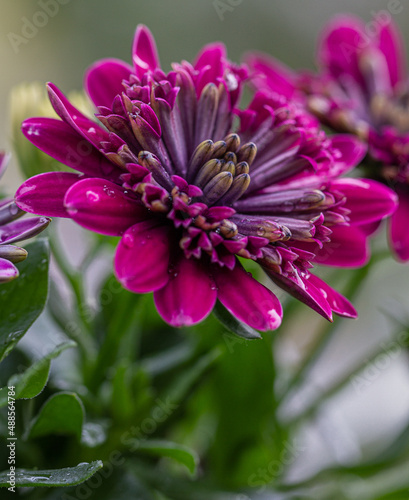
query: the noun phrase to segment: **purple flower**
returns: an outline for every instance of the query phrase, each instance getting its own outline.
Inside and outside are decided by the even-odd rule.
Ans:
[[[409,233],[406,228],[409,216],[409,89],[404,48],[399,31],[391,19],[386,22],[380,17],[375,19],[370,30],[361,20],[351,16],[344,15],[336,18],[326,26],[320,38],[317,56],[320,74],[314,75],[303,72],[294,72],[272,58],[262,54],[250,54],[247,60],[253,71],[253,82],[256,88],[276,92],[296,101],[299,106],[307,108],[325,124],[337,131],[354,133],[368,144],[373,168],[370,175],[393,187],[399,198],[399,206],[390,219],[389,232],[391,245],[398,258],[403,261],[409,260]]]
[[[14,264],[23,261],[27,256],[27,251],[22,248],[13,245],[13,243],[27,239],[38,234],[48,226],[50,219],[43,217],[30,218],[22,220],[17,220],[26,213],[18,207],[13,199],[6,198],[0,200],[0,283],[5,283],[18,277],[19,273],[17,268]],[[0,151],[0,179],[4,173],[9,157],[4,151]]]
[[[23,132],[34,145],[80,173],[45,173],[29,179],[19,189],[16,195],[18,206],[30,212],[71,218],[87,229],[107,235],[122,236],[115,255],[115,274],[124,287],[136,293],[154,292],[156,306],[163,319],[174,326],[191,325],[200,321],[210,313],[217,299],[238,319],[259,330],[276,329],[281,322],[282,307],[275,295],[246,271],[238,258],[255,260],[273,281],[327,318],[332,319],[332,312],[350,317],[357,316],[353,306],[342,296],[310,272],[314,262],[340,266],[360,266],[368,260],[368,226],[392,212],[396,204],[394,193],[376,181],[337,178],[353,167],[364,157],[367,148],[353,136],[341,135],[329,138],[318,128],[317,121],[296,109],[283,98],[257,93],[248,107],[242,111],[236,108],[247,73],[246,68],[228,62],[223,44],[210,44],[201,51],[193,65],[184,61],[165,74],[160,67],[154,40],[146,27],[138,26],[133,46],[133,68],[120,60],[108,59],[95,63],[86,73],[85,88],[98,109],[97,117],[101,125],[81,114],[52,83],[48,85],[50,100],[60,119],[32,118],[23,122]]]

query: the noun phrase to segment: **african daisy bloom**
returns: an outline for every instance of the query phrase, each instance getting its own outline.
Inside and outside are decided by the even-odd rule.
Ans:
[[[69,217],[87,229],[104,234],[122,237],[115,254],[114,268],[118,280],[128,289],[136,293],[153,292],[157,309],[164,320],[175,326],[191,325],[201,321],[211,312],[217,299],[238,319],[258,330],[273,330],[281,324],[282,305],[272,292],[246,272],[238,257],[255,260],[274,282],[330,320],[333,312],[350,317],[357,316],[353,306],[341,295],[310,272],[314,263],[351,267],[364,264],[368,259],[368,225],[390,214],[395,208],[395,194],[376,181],[338,178],[353,167],[365,156],[366,148],[355,136],[341,135],[329,139],[319,128],[316,120],[299,111],[284,99],[258,92],[245,110],[236,109],[247,70],[228,61],[224,46],[219,43],[208,45],[199,54],[194,64],[183,61],[166,74],[161,69],[154,40],[146,27],[138,26],[133,45],[133,67],[119,60],[109,59],[96,62],[86,73],[85,88],[98,110],[99,124],[76,110],[54,84],[48,84],[49,98],[60,119],[32,118],[23,122],[23,132],[34,145],[80,173],[49,172],[29,179],[17,190],[16,199],[20,207],[33,213]]]
[[[12,280],[18,277],[19,273],[17,267],[13,264],[23,261],[27,256],[27,250],[14,245],[14,243],[30,238],[38,234],[48,226],[50,219],[43,217],[27,218],[23,220],[17,220],[26,213],[18,207],[13,199],[7,198],[0,200],[0,283],[4,283]],[[5,172],[9,156],[4,151],[0,151],[0,179]]]
[[[406,228],[409,217],[409,117],[408,98],[409,94],[408,75],[405,63],[405,52],[399,31],[391,19],[376,18],[371,24],[371,30],[358,18],[345,15],[336,18],[326,26],[321,36],[317,53],[317,61],[321,72],[316,75],[292,71],[272,58],[262,54],[250,54],[246,61],[252,67],[255,88],[277,92],[295,100],[336,131],[353,133],[368,143],[371,160],[371,176],[393,187],[399,198],[399,205],[389,222],[389,239],[396,256],[403,261],[409,260],[409,233]]]

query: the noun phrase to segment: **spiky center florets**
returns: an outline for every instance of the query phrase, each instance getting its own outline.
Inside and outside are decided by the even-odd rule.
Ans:
[[[238,227],[230,218],[237,212],[230,206],[244,194],[250,183],[249,168],[256,155],[256,146],[252,143],[241,145],[238,134],[230,134],[222,140],[215,142],[208,140],[198,145],[192,156],[187,169],[187,177],[191,183],[177,175],[169,175],[156,156],[144,150],[138,154],[137,163],[126,164],[128,173],[122,175],[123,187],[132,190],[148,210],[171,221],[175,227],[180,230],[180,246],[188,257],[201,258],[203,251],[210,255],[212,260],[222,265],[234,266],[234,254],[247,247],[248,239],[244,235],[238,236]]]

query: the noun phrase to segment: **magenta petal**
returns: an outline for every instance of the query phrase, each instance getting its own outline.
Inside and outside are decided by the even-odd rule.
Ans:
[[[0,244],[9,244],[30,238],[38,234],[46,228],[50,222],[50,219],[45,217],[33,217],[31,218],[27,218],[10,223],[4,226],[0,226]]]
[[[129,65],[122,61],[117,59],[103,59],[95,63],[89,67],[85,75],[85,80],[84,85],[87,92],[96,107],[101,106],[105,106],[111,108],[115,96],[122,93],[123,89],[122,80],[128,80],[134,69]]]
[[[326,298],[319,289],[318,289],[311,283],[309,279],[299,280],[296,282],[281,274],[278,274],[265,269],[267,274],[278,286],[291,295],[305,304],[316,312],[323,316],[327,320],[332,321],[332,310]]]
[[[371,222],[373,223],[359,225],[359,229],[367,236],[371,236],[378,230],[381,225],[382,221],[374,221],[376,222]]]
[[[51,172],[37,175],[24,182],[18,189],[15,196],[16,204],[23,210],[27,212],[42,215],[61,217],[69,217],[63,203],[64,198],[67,191],[70,187],[81,179],[81,176],[73,173],[59,172]]]
[[[147,210],[134,199],[127,195],[124,189],[104,179],[88,178],[75,183],[67,192],[64,200],[64,204],[68,213],[74,221],[87,229],[103,234],[113,236],[120,236],[131,226],[138,222],[147,218],[148,214]]]
[[[159,313],[165,321],[175,327],[190,326],[199,322],[205,318],[212,310],[216,302],[217,294],[215,283],[208,269],[198,260],[193,258],[187,259],[183,256],[172,270],[171,276],[169,282],[162,288],[154,292],[155,303]]]
[[[315,254],[314,262],[321,264],[330,266],[349,267],[359,267],[367,263],[369,259],[369,247],[366,234],[357,226],[331,226],[332,233],[330,236],[331,241],[327,243],[320,249],[318,245],[314,243],[304,242],[292,242],[292,247],[300,248]]]
[[[267,54],[259,53],[250,53],[245,56],[245,62],[250,67],[251,73],[251,81],[257,89],[267,89],[282,95],[289,99],[293,98],[295,91],[295,83],[296,75],[286,66]]]
[[[4,283],[12,280],[18,277],[19,273],[16,267],[16,266],[6,259],[0,258],[0,283]]]
[[[408,229],[409,213],[409,190],[398,190],[399,204],[397,209],[390,219],[389,228],[389,234],[390,244],[399,259],[404,262],[409,260],[409,233]]]
[[[215,42],[205,46],[198,55],[194,64],[194,69],[199,70],[209,66],[215,78],[210,80],[214,82],[216,78],[223,76],[223,63],[227,56],[226,49],[224,44],[219,42]]]
[[[327,300],[332,310],[337,314],[344,317],[353,318],[357,318],[358,316],[357,312],[351,303],[341,294],[331,287],[326,283],[322,280],[316,276],[311,274],[308,279],[309,282],[314,285],[314,287],[318,289]]]
[[[276,296],[268,289],[263,285],[257,281],[237,262],[235,268],[231,270],[224,268],[214,267],[214,277],[218,290],[218,298],[231,314],[251,327],[263,331],[276,329],[280,326],[282,317],[282,307],[280,302]]]
[[[367,179],[344,178],[335,180],[331,183],[331,187],[343,193],[346,197],[346,204],[343,206],[351,211],[348,215],[352,224],[366,224],[378,221],[394,212],[397,206],[398,201],[397,196],[391,189],[376,181]]]
[[[90,175],[97,176],[103,173],[107,174],[114,169],[114,165],[110,162],[95,148],[80,135],[70,125],[60,120],[40,117],[25,120],[22,125],[22,130],[27,139],[29,140],[37,147],[60,162],[76,170]]]
[[[339,176],[351,170],[361,162],[367,153],[367,145],[353,135],[345,134],[338,134],[328,138],[331,142],[331,147],[335,149],[340,153],[340,157],[336,157],[330,171],[330,176],[335,177]]]
[[[343,15],[337,17],[326,26],[320,40],[317,57],[319,65],[327,69],[334,78],[337,78],[344,74],[348,74],[365,89],[366,85],[359,66],[359,60],[358,55],[361,51],[361,47],[368,47],[366,39],[364,38],[365,26],[361,20],[352,16]]]
[[[385,56],[389,71],[391,85],[394,86],[405,79],[406,75],[406,58],[404,44],[398,28],[391,18],[386,24],[380,20],[381,24],[381,27],[379,35],[379,47]]]
[[[84,115],[70,103],[64,94],[52,83],[48,83],[47,87],[50,101],[54,109],[60,118],[69,125],[77,132],[99,150],[101,141],[105,141],[109,139],[108,132],[103,129],[95,122]]]
[[[116,276],[123,286],[129,290],[136,293],[144,293],[160,289],[168,282],[170,276],[168,271],[169,263],[170,246],[169,233],[170,227],[162,225],[158,225],[157,221],[147,220],[136,224],[128,229],[124,234],[116,250],[114,266]]]
[[[153,35],[147,27],[143,25],[138,25],[134,38],[132,52],[134,65],[137,76],[140,78],[149,70],[154,71],[155,69],[160,67],[159,59],[155,42]]]

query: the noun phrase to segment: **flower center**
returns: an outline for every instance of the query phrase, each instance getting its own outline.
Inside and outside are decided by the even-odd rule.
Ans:
[[[370,109],[376,125],[378,128],[387,125],[392,125],[401,133],[405,133],[409,132],[409,89],[406,89],[406,91],[401,93],[396,96],[391,97],[381,93],[373,96],[370,102]]]
[[[186,179],[169,173],[156,156],[148,151],[142,151],[138,154],[137,163],[129,163],[126,167],[128,172],[122,176],[124,187],[133,191],[148,210],[173,222],[174,226],[180,230],[179,244],[188,258],[192,256],[200,259],[204,251],[210,256],[212,261],[230,267],[234,265],[233,255],[246,247],[249,238],[238,235],[238,227],[234,221],[230,219],[236,212],[231,206],[245,193],[250,183],[250,167],[255,158],[257,149],[254,143],[241,144],[240,137],[232,132],[222,140],[215,142],[208,140],[201,142],[194,151],[187,167]]]

